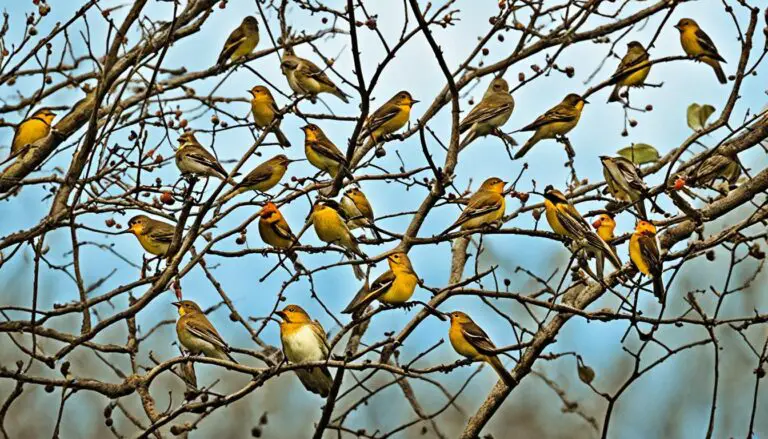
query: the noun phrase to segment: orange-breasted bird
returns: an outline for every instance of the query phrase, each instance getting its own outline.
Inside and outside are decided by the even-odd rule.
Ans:
[[[302,267],[298,260],[298,255],[291,249],[299,244],[297,238],[293,233],[284,217],[274,203],[268,202],[259,213],[259,219],[258,228],[261,239],[267,244],[275,248],[280,249],[285,251],[286,255],[294,264],[299,271]]]

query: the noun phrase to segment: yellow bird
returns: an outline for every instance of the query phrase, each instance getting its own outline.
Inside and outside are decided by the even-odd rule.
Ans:
[[[550,226],[555,233],[571,240],[570,247],[573,252],[584,251],[588,254],[596,255],[598,276],[602,277],[603,266],[602,262],[605,257],[618,269],[622,265],[620,260],[611,247],[598,235],[570,202],[563,193],[549,185],[545,189],[544,195],[545,215]]]
[[[130,219],[128,223],[128,227],[125,233],[132,233],[147,252],[157,256],[165,256],[172,241],[175,233],[175,226],[167,223],[150,218],[144,215],[137,215]]]
[[[200,307],[195,302],[188,300],[172,303],[178,308],[179,318],[176,324],[176,328],[178,339],[182,346],[193,355],[203,354],[207,357],[237,362],[229,353],[230,349],[216,330],[207,318]]]
[[[360,136],[362,138],[369,138],[365,146],[366,150],[374,145],[379,144],[384,136],[390,135],[402,128],[409,121],[410,113],[412,106],[420,101],[413,99],[410,93],[406,91],[400,91],[371,115],[367,119],[365,124],[362,129]]]
[[[502,77],[498,77],[491,82],[481,101],[472,109],[460,123],[459,128],[461,133],[468,132],[460,144],[460,149],[463,149],[476,139],[492,133],[498,129],[506,123],[510,117],[514,109],[515,102],[509,91],[509,85]]]
[[[443,235],[460,226],[462,230],[467,230],[479,228],[492,224],[501,220],[505,211],[505,200],[503,193],[506,182],[496,177],[492,177],[483,182],[479,190],[471,196],[467,205],[457,220],[441,234]]]
[[[647,218],[647,214],[644,203],[642,199],[648,195],[648,188],[640,175],[639,170],[635,164],[629,160],[620,156],[615,157],[599,156],[603,167],[603,174],[607,185],[607,189],[615,199],[622,202],[635,204],[639,213],[642,218]]]
[[[621,101],[620,92],[621,87],[638,87],[643,86],[651,68],[649,61],[649,56],[643,45],[635,40],[627,44],[627,53],[622,59],[611,79],[612,83],[616,84],[607,102]]]
[[[213,177],[230,182],[231,184],[236,185],[227,176],[228,174],[213,154],[207,151],[197,140],[192,132],[185,132],[178,137],[179,146],[175,154],[175,160],[177,167],[183,175],[190,175],[206,177]]]
[[[598,216],[598,218],[591,224],[596,231],[598,236],[609,245],[614,254],[617,254],[615,245],[611,244],[615,237],[614,233],[616,225],[615,219],[612,214],[605,213]],[[593,254],[597,260],[597,265],[598,275],[602,277],[602,273],[604,269],[604,262],[605,256],[602,254]]]
[[[260,38],[259,34],[258,21],[252,16],[246,16],[238,27],[230,34],[223,47],[217,60],[217,65],[222,66],[228,61],[235,61],[241,57],[248,55],[255,49],[258,44]]]
[[[248,191],[267,192],[279,183],[287,171],[289,164],[298,160],[291,160],[286,156],[281,154],[271,158],[260,164],[250,172],[226,195],[221,200],[221,204],[238,195]]]
[[[375,300],[388,305],[403,305],[412,297],[418,282],[418,278],[406,253],[402,252],[397,252],[388,257],[389,270],[380,275],[370,286],[366,284],[341,313],[357,313],[366,309],[368,305]]]
[[[268,202],[259,213],[259,219],[258,228],[261,239],[267,244],[271,246],[285,251],[286,256],[292,261],[297,270],[304,269],[299,261],[297,254],[293,251],[293,247],[299,245],[297,238],[293,233],[287,222],[274,203]]]
[[[703,162],[692,166],[691,170],[685,178],[686,184],[695,187],[700,187],[711,186],[719,179],[726,180],[732,187],[736,184],[741,174],[741,166],[735,153],[731,156],[719,153],[715,153],[706,158]]]
[[[579,95],[573,93],[568,95],[558,104],[536,119],[535,121],[521,129],[520,131],[535,131],[535,133],[515,155],[513,159],[520,159],[537,143],[541,140],[555,138],[559,136],[563,136],[572,130],[577,124],[584,106],[588,102]]]
[[[315,203],[312,210],[311,219],[316,233],[319,239],[324,242],[330,244],[335,244],[345,249],[345,253],[350,260],[354,260],[354,254],[366,260],[366,255],[361,251],[354,237],[347,227],[345,218],[342,215],[341,207],[334,200],[323,200]],[[364,272],[359,265],[352,265],[356,277],[359,281],[365,278]]]
[[[449,313],[450,319],[449,339],[455,351],[461,355],[474,361],[480,361],[487,362],[497,373],[507,386],[512,386],[515,382],[515,380],[499,359],[496,353],[496,348],[486,333],[465,313],[458,311]]]
[[[350,231],[360,227],[367,227],[371,229],[378,240],[380,236],[374,225],[374,213],[371,205],[364,193],[358,187],[352,187],[343,194],[340,205],[346,217],[348,218],[347,225]]]
[[[282,310],[275,313],[282,319],[280,323],[280,335],[285,357],[292,363],[299,364],[309,362],[325,361],[329,359],[330,349],[325,332],[319,322],[312,320],[305,310],[297,305],[288,305]],[[296,374],[306,389],[324,398],[328,396],[333,383],[333,379],[327,367],[323,366],[314,367],[295,370]]]
[[[286,78],[290,87],[295,94],[299,96],[306,96],[315,104],[317,95],[324,93],[328,93],[337,97],[347,104],[349,96],[344,93],[328,76],[323,70],[309,60],[298,57],[290,50],[285,50],[284,54],[281,61],[281,71]]]
[[[695,21],[689,18],[682,18],[674,27],[679,30],[681,44],[685,52],[688,56],[695,57],[697,61],[703,62],[711,67],[714,71],[718,80],[721,84],[727,83],[727,78],[719,62],[726,62],[723,57],[719,54],[717,49],[710,37],[701,29]]]
[[[656,227],[649,222],[640,220],[637,224],[634,232],[630,239],[629,248],[629,255],[633,263],[642,274],[652,278],[653,290],[654,294],[662,304],[665,296],[665,289],[662,277],[663,268],[660,250],[660,245],[656,233]]]
[[[30,117],[21,122],[17,127],[11,145],[11,156],[15,156],[23,152],[26,146],[30,145],[48,136],[51,130],[53,121],[56,115],[53,111],[48,108],[40,108]]]
[[[320,170],[327,173],[334,179],[341,169],[346,170],[347,161],[345,156],[325,134],[316,124],[308,124],[302,128],[305,134],[305,153],[308,160],[311,164]]]
[[[280,119],[279,109],[273,96],[269,89],[263,86],[255,86],[248,92],[252,95],[251,104],[251,111],[254,118],[254,123],[257,128],[263,129],[272,124],[276,117]],[[278,121],[271,130],[275,135],[281,147],[291,147],[290,142],[282,131],[280,130]]]

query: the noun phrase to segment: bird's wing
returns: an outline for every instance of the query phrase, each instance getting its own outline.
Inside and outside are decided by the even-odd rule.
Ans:
[[[701,29],[697,29],[695,32],[695,35],[699,44],[707,55],[720,61],[725,62],[725,61],[719,53],[716,47],[710,37]]]
[[[643,191],[647,189],[647,187],[638,173],[637,167],[631,162],[627,160],[616,160],[616,168],[619,173],[620,177],[624,179],[629,187],[634,189]]]
[[[471,197],[467,206],[463,211],[456,223],[457,224],[463,223],[473,218],[475,218],[497,210],[500,208],[502,201],[502,197],[498,194],[493,192],[483,191],[475,194]]]
[[[219,56],[219,62],[227,59],[234,53],[237,48],[246,38],[245,32],[243,31],[241,26],[238,26],[229,36],[225,43]]]
[[[657,241],[655,236],[651,235],[643,234],[638,237],[638,241],[642,257],[648,266],[650,273],[655,275],[661,273],[662,269],[662,264]]]
[[[221,348],[225,351],[229,351],[229,347],[224,341],[214,327],[210,323],[204,315],[199,315],[204,319],[199,320],[188,319],[186,327],[190,333],[216,346]]]
[[[320,344],[323,351],[324,357],[329,357],[330,348],[325,331],[324,330],[319,322],[315,320],[310,323],[310,326],[317,339]]]
[[[266,163],[263,163],[255,168],[248,174],[246,176],[240,184],[239,186],[247,186],[254,185],[269,179],[273,174],[274,171],[271,165]]]
[[[461,122],[459,127],[460,131],[464,131],[470,128],[474,124],[480,122],[484,122],[492,119],[511,110],[513,106],[513,102],[504,102],[492,100],[483,100],[469,112],[465,118]]]
[[[368,119],[364,132],[368,135],[399,114],[402,110],[398,106],[385,104],[384,106],[374,112]]]
[[[286,222],[282,221],[278,221],[269,224],[275,234],[279,237],[283,239],[290,240],[295,240],[295,236]]]
[[[299,66],[296,70],[296,74],[309,78],[313,79],[329,87],[336,88],[336,86],[331,80],[326,73],[313,63],[311,61],[303,59]]]
[[[380,275],[370,286],[364,286],[346,308],[343,312],[354,312],[369,304],[387,292],[387,291],[395,281],[395,275],[390,269]]]
[[[461,332],[469,343],[478,351],[482,354],[488,355],[495,353],[496,348],[486,333],[478,325],[473,322],[464,322],[460,324]]]
[[[340,163],[346,163],[346,158],[336,146],[330,142],[322,141],[316,140],[318,141],[311,141],[311,147],[319,154]]]
[[[573,107],[569,105],[560,103],[539,117],[533,122],[520,130],[523,131],[530,131],[535,130],[544,125],[557,122],[573,122],[578,116],[578,111]]]
[[[193,150],[189,150],[185,152],[186,158],[202,165],[210,168],[221,174],[221,175],[226,177],[227,173],[221,165],[211,153],[202,148],[196,148]]]
[[[614,82],[618,80],[627,70],[635,68],[642,63],[648,60],[650,55],[645,51],[636,51],[630,50],[622,59],[617,69],[611,78],[611,81]],[[633,70],[633,74],[636,70]]]
[[[151,229],[148,234],[152,240],[164,243],[171,243],[173,239],[175,233],[175,229],[171,227],[160,227]]]

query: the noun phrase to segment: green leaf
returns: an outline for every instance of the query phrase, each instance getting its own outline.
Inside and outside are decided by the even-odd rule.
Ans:
[[[637,143],[621,149],[616,153],[621,156],[639,165],[657,161],[660,157],[658,151],[650,145],[642,143]]]
[[[690,128],[695,131],[701,131],[706,125],[707,119],[715,112],[715,108],[708,104],[701,105],[694,103],[687,108],[687,123]]]

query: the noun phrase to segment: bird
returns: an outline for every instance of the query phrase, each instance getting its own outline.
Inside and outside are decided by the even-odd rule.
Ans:
[[[629,248],[630,259],[641,273],[652,278],[653,291],[658,300],[663,303],[665,295],[665,289],[662,278],[663,267],[660,252],[660,245],[656,233],[656,228],[652,223],[642,220],[637,223],[635,230],[630,239]]]
[[[599,215],[597,219],[592,223],[592,227],[595,229],[598,236],[609,245],[614,254],[617,254],[615,246],[611,243],[615,237],[614,233],[616,225],[615,217],[609,213],[604,213]],[[602,277],[602,271],[604,267],[604,262],[605,256],[601,253],[592,255],[601,260],[597,262],[598,271],[598,275]]]
[[[503,193],[506,182],[496,177],[491,177],[484,181],[480,187],[470,198],[467,205],[462,212],[457,220],[441,234],[443,235],[460,226],[462,230],[466,230],[480,228],[501,220],[505,211],[505,200]]]
[[[496,353],[496,347],[485,332],[465,313],[458,311],[449,312],[450,321],[449,338],[455,351],[461,355],[474,361],[480,361],[487,362],[497,373],[507,386],[512,386],[515,380],[499,359]]]
[[[598,276],[602,277],[603,268],[602,262],[605,257],[618,269],[622,264],[619,258],[609,245],[595,232],[562,192],[548,185],[544,192],[545,216],[552,230],[558,235],[568,238],[571,242],[571,251],[576,252],[583,249],[588,254],[596,255]]]
[[[305,310],[297,305],[292,304],[287,306],[282,310],[275,313],[282,319],[280,323],[280,336],[284,354],[288,361],[298,364],[309,362],[324,361],[329,358],[330,350],[325,332],[319,322],[312,320]],[[334,380],[326,366],[318,366],[295,370],[297,376],[306,389],[325,398],[330,392]]]
[[[289,159],[286,155],[280,154],[267,160],[256,167],[250,172],[238,183],[234,187],[229,193],[223,196],[220,203],[223,203],[236,196],[245,192],[250,191],[267,192],[278,184],[285,174],[290,163],[297,161]]]
[[[259,41],[259,28],[258,21],[252,16],[246,16],[241,23],[228,37],[218,57],[216,65],[220,66],[224,65],[227,61],[235,61],[241,57],[248,55],[255,49]]]
[[[215,156],[206,150],[197,140],[192,132],[185,132],[178,137],[179,146],[175,154],[175,162],[182,175],[190,175],[208,177],[213,177],[227,181],[234,185],[236,184],[229,179],[227,172],[218,161]]]
[[[583,108],[587,101],[579,95],[571,93],[566,96],[561,102],[536,119],[535,121],[521,129],[520,131],[535,131],[534,134],[515,155],[513,159],[520,159],[537,143],[543,139],[555,138],[559,136],[563,136],[569,132],[577,125]]]
[[[305,134],[305,152],[307,160],[314,166],[320,170],[328,173],[333,179],[342,170],[346,170],[347,161],[345,156],[317,125],[313,124],[309,124],[301,128]]]
[[[627,53],[621,60],[619,65],[611,78],[611,82],[616,84],[607,102],[621,101],[620,92],[621,87],[638,87],[643,86],[651,68],[649,61],[649,56],[642,44],[637,41],[631,41],[627,46]]]
[[[462,133],[467,133],[461,142],[459,148],[463,149],[476,139],[487,135],[498,129],[506,123],[510,117],[513,111],[515,103],[513,98],[509,92],[509,85],[502,77],[498,77],[491,82],[481,101],[473,108],[459,124],[459,131]]]
[[[612,157],[606,156],[599,156],[603,167],[603,173],[607,186],[606,188],[616,200],[636,205],[639,213],[642,218],[647,218],[647,214],[643,200],[648,194],[648,188],[640,175],[639,170],[633,162],[621,156]]]
[[[44,107],[37,110],[28,118],[22,121],[17,127],[11,145],[11,157],[16,156],[25,151],[27,146],[32,144],[39,140],[48,136],[52,127],[52,123],[57,114],[49,108]]]
[[[307,96],[314,104],[318,95],[322,93],[328,93],[337,97],[345,103],[349,103],[349,95],[345,94],[328,76],[325,72],[312,62],[306,59],[301,58],[295,55],[292,50],[285,50],[281,60],[281,70],[288,82],[289,86],[296,95],[301,96]]]
[[[721,84],[727,83],[727,78],[719,62],[726,63],[725,59],[719,54],[717,49],[710,37],[701,29],[695,21],[689,18],[682,18],[674,27],[679,30],[681,44],[683,49],[688,56],[695,57],[697,61],[703,62],[711,67],[714,71],[718,80]]]
[[[268,202],[259,213],[259,218],[258,229],[262,241],[271,246],[285,251],[286,255],[294,264],[298,270],[304,267],[298,262],[298,257],[292,248],[298,244],[298,240],[290,228],[287,222],[273,202]]]
[[[340,204],[343,211],[348,219],[347,226],[351,230],[361,227],[366,227],[370,228],[376,237],[380,240],[380,236],[374,225],[374,213],[370,203],[365,195],[360,188],[352,187],[344,192]]]
[[[166,256],[169,247],[172,242],[176,228],[174,225],[153,219],[145,215],[137,215],[128,220],[128,227],[125,233],[132,233],[147,252],[156,256]]]
[[[360,135],[361,139],[368,138],[365,148],[367,150],[381,141],[383,136],[388,136],[402,128],[409,121],[410,113],[412,106],[420,101],[413,99],[410,93],[406,91],[400,91],[388,101],[369,116],[361,131]]]
[[[339,205],[334,200],[320,200],[314,204],[311,215],[311,220],[318,238],[324,242],[330,244],[335,244],[345,249],[348,259],[353,260],[353,254],[365,259],[366,255],[361,251],[354,237],[346,225],[346,221]],[[361,268],[357,264],[352,265],[357,280],[362,280],[365,276]]]
[[[388,256],[389,270],[380,275],[370,286],[366,283],[341,313],[354,313],[365,310],[367,306],[375,300],[388,305],[403,305],[413,296],[418,281],[418,277],[413,268],[410,260],[405,252],[397,252]]]
[[[276,118],[281,118],[280,111],[272,94],[267,87],[258,85],[252,88],[249,92],[252,96],[251,103],[251,111],[254,118],[254,123],[257,128],[263,129],[271,125]],[[271,129],[281,147],[291,147],[290,142],[282,131],[280,130],[278,121]]]
[[[178,308],[179,318],[176,323],[176,330],[179,341],[183,347],[193,355],[203,354],[207,357],[223,360],[228,360],[235,363],[238,363],[230,354],[230,348],[217,331],[205,315],[199,305],[192,301],[188,300],[184,300],[171,303]]]
[[[695,187],[711,186],[719,179],[725,180],[732,186],[736,184],[741,174],[741,166],[736,155],[723,154],[718,152],[711,155],[698,165],[694,165],[685,177],[686,184]]]

